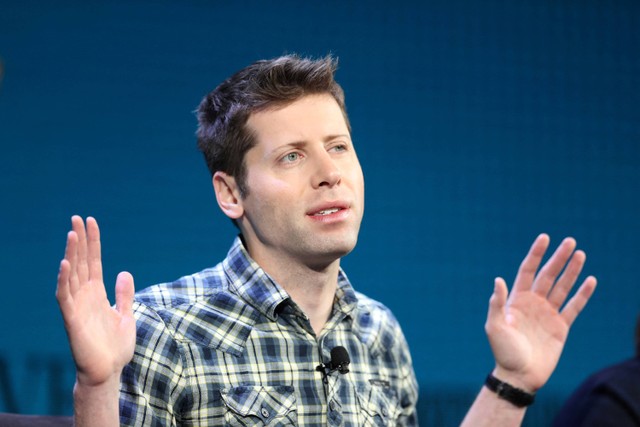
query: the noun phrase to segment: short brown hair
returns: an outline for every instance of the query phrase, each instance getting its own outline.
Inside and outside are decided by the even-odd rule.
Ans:
[[[331,95],[336,101],[341,109],[349,130],[351,130],[346,112],[343,90],[333,77],[337,68],[337,60],[330,55],[318,60],[300,57],[296,55],[288,55],[273,59],[258,61],[236,73],[222,83],[202,100],[198,108],[198,147],[203,153],[211,174],[222,171],[234,177],[237,183],[242,197],[249,193],[246,184],[246,168],[244,160],[245,153],[255,145],[255,137],[246,127],[247,121],[252,113],[269,109],[283,107],[307,95],[326,93]]]

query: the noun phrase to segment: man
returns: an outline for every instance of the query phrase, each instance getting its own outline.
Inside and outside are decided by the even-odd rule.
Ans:
[[[355,247],[364,207],[363,175],[353,145],[341,87],[333,80],[336,64],[331,57],[316,61],[289,56],[258,62],[236,73],[210,93],[200,104],[198,140],[212,174],[213,186],[219,207],[241,230],[226,259],[215,267],[170,283],[145,289],[134,297],[133,278],[124,271],[116,281],[116,309],[109,307],[102,282],[99,232],[96,220],[73,217],[58,280],[58,297],[78,373],[74,392],[76,425],[290,425],[311,426],[416,425],[417,386],[407,345],[395,318],[384,306],[355,291],[340,267],[340,259]],[[559,311],[584,265],[585,253],[575,250],[575,240],[566,238],[540,272],[535,275],[550,241],[547,235],[538,236],[522,265],[508,301],[505,281],[497,278],[486,326],[497,364],[463,423],[475,426],[519,425],[535,391],[545,383],[556,365],[568,333],[568,329],[595,289],[596,279],[589,276],[572,299]],[[333,366],[331,350],[343,346],[351,359],[348,373]]]
[[[635,357],[605,368],[593,374],[574,392],[561,409],[555,420],[553,425],[557,427],[569,426],[576,427],[636,427],[640,426],[640,317],[638,317],[635,332]]]

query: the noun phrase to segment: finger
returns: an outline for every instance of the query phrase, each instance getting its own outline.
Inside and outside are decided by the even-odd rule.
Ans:
[[[64,259],[60,262],[60,269],[58,275],[58,285],[56,291],[56,297],[63,319],[65,323],[65,327],[74,316],[74,302],[73,297],[70,292],[70,264],[68,260]]]
[[[122,272],[117,275],[115,292],[116,296],[116,308],[118,312],[124,315],[132,315],[132,308],[135,289],[134,288],[134,281],[132,275],[127,272]]]
[[[538,236],[533,243],[528,253],[523,260],[519,268],[514,284],[513,290],[520,291],[529,290],[533,283],[536,273],[549,244],[550,239],[548,235],[543,233]]]
[[[69,284],[70,272],[70,265],[68,260],[64,259],[60,262],[60,266],[57,280],[56,297],[59,305],[63,310],[63,306],[66,306],[70,298]]]
[[[576,243],[575,239],[568,237],[563,240],[549,260],[545,264],[535,278],[533,288],[534,292],[546,298],[557,278],[565,266],[571,255],[575,249]]]
[[[88,276],[89,280],[99,282],[101,285],[103,280],[102,271],[101,254],[100,231],[96,220],[92,217],[88,217],[86,221],[87,229],[87,250],[88,272]]]
[[[586,254],[582,251],[578,250],[573,255],[561,276],[551,290],[549,294],[548,299],[551,305],[558,309],[562,306],[581,272],[586,260]]]
[[[489,309],[485,328],[488,334],[490,334],[492,328],[501,323],[504,318],[504,312],[507,300],[508,292],[506,283],[501,277],[497,277],[494,282],[494,290],[489,302]]]
[[[590,276],[585,279],[585,280],[576,293],[569,301],[562,310],[561,314],[568,326],[571,326],[579,314],[586,305],[595,290],[597,283],[596,277]]]
[[[77,254],[78,239],[77,234],[73,231],[69,231],[67,235],[67,244],[65,250],[65,257],[64,259],[68,261],[69,267],[69,274],[68,278],[69,284],[69,291],[71,295],[75,295],[79,287],[79,282],[77,272],[77,267],[78,263]]]
[[[78,277],[78,281],[80,286],[84,285],[88,280],[87,250],[86,232],[84,223],[81,217],[75,214],[72,218],[72,226],[78,238],[77,251],[77,260],[76,269]]]

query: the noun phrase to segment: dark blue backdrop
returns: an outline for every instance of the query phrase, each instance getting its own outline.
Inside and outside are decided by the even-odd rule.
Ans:
[[[0,410],[33,413],[69,413],[73,370],[54,296],[55,280],[71,214],[95,215],[102,225],[105,275],[110,288],[118,270],[132,270],[139,288],[211,266],[223,257],[236,231],[217,209],[206,168],[195,146],[195,109],[201,97],[231,73],[257,59],[293,52],[316,56],[332,53],[340,58],[339,80],[343,85],[367,186],[367,206],[359,246],[342,264],[358,289],[390,305],[405,328],[422,391],[421,410],[423,424],[443,425],[459,419],[493,362],[482,328],[494,275],[504,275],[510,282],[532,239],[541,231],[549,232],[554,244],[571,234],[588,253],[588,272],[597,275],[601,284],[593,301],[575,325],[561,363],[540,398],[554,403],[535,407],[527,422],[543,424],[559,403],[587,373],[631,355],[633,323],[640,307],[639,272],[640,94],[640,3],[633,1],[469,1],[265,2],[161,1],[46,2],[0,1],[0,54],[5,68],[0,90],[0,127],[2,207],[0,211],[0,269],[3,281],[0,303]]]

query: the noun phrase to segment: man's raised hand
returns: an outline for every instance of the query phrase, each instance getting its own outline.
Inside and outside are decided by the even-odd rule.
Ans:
[[[77,371],[77,385],[90,387],[99,386],[109,381],[118,381],[123,367],[132,359],[135,342],[135,322],[132,311],[134,288],[133,277],[127,272],[120,273],[116,281],[116,308],[112,307],[108,300],[103,281],[101,255],[100,234],[97,222],[94,218],[88,217],[85,224],[80,216],[72,216],[72,230],[68,233],[65,255],[60,265],[56,296],[64,321]]]
[[[495,376],[527,391],[534,392],[544,385],[556,367],[567,338],[570,327],[593,293],[596,286],[596,279],[592,276],[587,277],[570,300],[564,304],[584,265],[586,258],[584,251],[576,250],[576,241],[572,238],[565,238],[552,256],[538,272],[538,268],[549,245],[549,237],[542,233],[535,241],[520,267],[510,294],[503,278],[496,278],[494,292],[490,300],[489,311],[485,327],[496,362]]]

